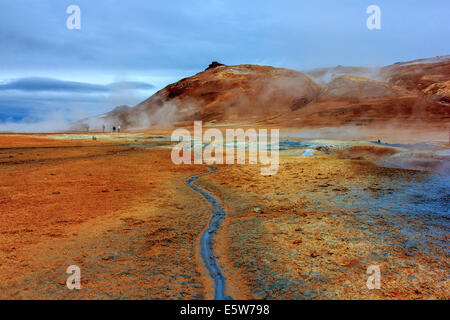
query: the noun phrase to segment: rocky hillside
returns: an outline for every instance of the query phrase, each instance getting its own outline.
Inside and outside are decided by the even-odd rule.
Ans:
[[[84,120],[74,125],[82,129],[99,129],[102,121],[109,125],[120,123],[123,128],[145,128],[149,126],[162,126],[181,121],[196,120],[219,122],[229,122],[254,121],[301,108],[315,101],[321,91],[321,87],[303,73],[285,69],[254,65],[225,66],[218,63],[212,63],[206,70],[188,78],[183,79],[166,87],[133,108],[126,108],[122,107],[104,115]]]
[[[348,124],[356,124],[361,126],[386,122],[393,120],[449,123],[450,119],[449,83],[450,79],[450,58],[448,56],[396,64],[378,69],[350,67],[338,67],[327,69],[321,69],[305,73],[267,66],[251,65],[226,66],[215,62],[202,72],[169,85],[141,103],[133,107],[121,106],[106,114],[82,120],[74,124],[73,130],[99,130],[104,123],[109,127],[119,124],[125,129],[144,129],[150,127],[169,126],[187,121],[200,120],[212,123],[252,123],[259,122],[291,127],[318,126],[338,126]]]

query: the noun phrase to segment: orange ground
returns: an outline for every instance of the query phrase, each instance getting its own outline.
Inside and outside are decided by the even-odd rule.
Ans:
[[[283,157],[278,173],[269,177],[260,175],[258,166],[220,166],[217,173],[205,177],[199,184],[224,200],[228,215],[216,241],[216,251],[228,276],[229,294],[236,299],[447,299],[450,295],[447,273],[449,267],[446,255],[439,243],[448,241],[448,235],[432,235],[439,245],[429,239],[430,252],[425,254],[421,246],[425,244],[410,247],[403,245],[419,235],[406,236],[402,232],[402,223],[413,226],[420,231],[427,228],[419,218],[397,217],[402,222],[398,225],[391,224],[388,217],[381,219],[371,213],[365,221],[363,210],[339,206],[337,199],[341,199],[348,204],[359,199],[350,191],[356,187],[375,199],[386,193],[396,192],[396,179],[415,180],[421,177],[421,172],[379,167],[358,157],[351,159],[341,159],[321,154],[315,157]],[[367,276],[366,271],[369,265],[379,265],[382,272],[382,290],[368,290],[366,286]],[[386,148],[380,148],[380,154],[387,152]]]
[[[207,171],[206,166],[174,166],[170,160],[170,149],[156,148],[157,143],[137,143],[91,140],[70,141],[31,137],[27,135],[0,135],[0,299],[195,299],[212,298],[212,284],[205,272],[198,251],[199,238],[209,220],[211,209],[208,203],[184,183],[187,177]],[[392,153],[389,148],[356,148],[357,153],[338,157],[326,155],[316,151],[316,157],[304,158],[282,152],[280,169],[275,176],[260,176],[258,166],[218,166],[218,172],[198,179],[198,184],[222,200],[227,216],[216,238],[215,251],[227,279],[228,293],[235,299],[346,299],[414,299],[449,299],[447,272],[449,266],[445,255],[433,241],[449,241],[446,235],[430,239],[431,255],[403,245],[405,238],[396,227],[383,220],[363,221],[358,213],[326,199],[345,199],[348,203],[358,199],[350,191],[359,189],[375,197],[391,192],[396,188],[396,179],[414,180],[422,177],[418,171],[382,168],[363,159],[367,154],[381,156]],[[366,288],[366,268],[372,264],[381,265],[383,289],[372,291]],[[80,266],[82,273],[82,291],[71,291],[66,288],[66,268],[73,264]],[[406,216],[404,222],[420,229],[422,221],[408,220]]]
[[[164,299],[199,298],[209,297],[210,284],[208,279],[202,276],[203,270],[197,259],[197,239],[208,220],[209,208],[198,195],[184,184],[185,177],[204,171],[203,167],[177,167],[171,163],[169,150],[131,147],[124,145],[107,146],[99,142],[83,141],[84,147],[27,148],[31,144],[59,146],[59,142],[38,139],[17,135],[12,141],[10,136],[1,138],[0,146],[7,146],[11,149],[0,149],[1,164],[0,173],[0,260],[1,298],[61,299],[96,298],[141,298]],[[82,290],[78,292],[68,290],[64,284],[68,276],[65,272],[67,267],[73,264],[80,266],[82,273]]]

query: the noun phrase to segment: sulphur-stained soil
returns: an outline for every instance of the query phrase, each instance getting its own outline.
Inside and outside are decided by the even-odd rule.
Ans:
[[[197,245],[199,236],[209,219],[209,207],[206,201],[185,185],[185,177],[207,171],[203,166],[176,167],[170,160],[170,149],[154,149],[150,146],[131,147],[124,145],[109,146],[84,140],[81,147],[57,147],[61,142],[37,139],[44,147],[29,147],[29,137],[16,136],[12,142],[9,136],[4,138],[7,148],[0,149],[0,275],[1,283],[0,298],[7,299],[198,299],[210,297],[212,286],[204,275],[199,258]],[[82,289],[71,291],[66,287],[66,268],[72,264],[81,268]]]
[[[213,197],[226,214],[211,238],[213,243],[210,259],[218,264],[224,277],[224,294],[236,299],[450,299],[448,276],[449,177],[436,170],[422,171],[380,166],[389,159],[410,152],[409,145],[379,144],[368,142],[326,141],[328,147],[316,140],[304,158],[304,148],[288,148],[303,144],[291,141],[283,143],[278,173],[271,176],[260,175],[260,165],[215,165],[217,171],[202,176],[193,182]],[[187,183],[186,179],[210,171],[206,165],[174,165],[171,160],[169,142],[157,136],[96,134],[96,140],[87,135],[66,134],[62,135],[0,135],[0,299],[212,299],[216,289],[200,253],[200,238],[208,229],[213,211],[211,203]],[[66,269],[73,264],[81,268],[81,290],[68,290]],[[381,289],[370,290],[366,287],[368,266],[378,266],[381,271]],[[446,161],[448,144],[440,144],[440,162]]]
[[[448,245],[449,179],[429,173],[379,167],[367,161],[358,159],[341,159],[318,153],[313,157],[283,157],[278,173],[272,176],[260,176],[258,166],[220,166],[216,174],[204,177],[200,185],[223,199],[227,214],[227,218],[217,237],[216,250],[226,274],[229,293],[233,298],[246,299],[449,299],[448,265]],[[379,266],[381,271],[381,289],[369,290],[366,285],[368,277],[367,270],[371,265]]]

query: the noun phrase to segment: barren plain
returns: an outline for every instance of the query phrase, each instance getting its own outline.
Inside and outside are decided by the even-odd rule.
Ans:
[[[380,144],[368,141],[320,140],[296,141],[287,139],[280,142],[280,167],[277,175],[260,176],[259,165],[217,165],[217,172],[200,177],[195,183],[215,197],[226,212],[226,217],[214,239],[214,253],[226,280],[226,295],[238,299],[448,299],[448,245],[449,177],[433,171],[397,168],[384,165],[412,146],[401,144]],[[214,297],[214,285],[200,255],[200,238],[211,218],[212,206],[199,194],[187,186],[186,178],[210,171],[206,165],[174,165],[170,160],[170,142],[150,134],[95,134],[96,141],[85,135],[69,134],[49,135],[22,135],[4,134],[0,136],[0,260],[1,298],[10,299],[205,299]],[[82,290],[68,290],[66,268],[71,265],[79,266],[82,273]],[[379,265],[382,273],[381,290],[368,290],[366,269],[371,265]],[[448,142],[432,144],[440,150],[449,150]],[[312,150],[313,156],[302,156],[306,150]]]

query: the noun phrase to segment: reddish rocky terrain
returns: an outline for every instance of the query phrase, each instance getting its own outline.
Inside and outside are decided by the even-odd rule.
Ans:
[[[100,129],[102,123],[113,124],[121,123],[124,129],[141,129],[182,124],[186,121],[199,120],[213,123],[260,123],[298,129],[309,127],[340,127],[346,125],[353,125],[370,129],[379,127],[398,126],[407,129],[412,127],[425,126],[431,130],[447,130],[450,119],[449,84],[450,72],[450,57],[428,59],[396,64],[376,69],[349,67],[339,67],[312,71],[305,73],[284,69],[254,65],[225,66],[214,62],[206,70],[188,78],[183,79],[164,88],[148,99],[132,108],[124,106],[118,108],[107,114],[84,120],[74,125],[74,129]]]

